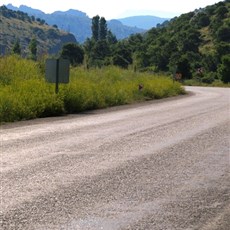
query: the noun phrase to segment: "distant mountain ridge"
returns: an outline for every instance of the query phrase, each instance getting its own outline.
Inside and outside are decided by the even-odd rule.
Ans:
[[[34,9],[32,8],[24,5],[20,5],[20,7],[19,8],[12,5],[13,4],[9,4],[5,6],[7,7],[7,8],[11,10],[18,11],[18,10],[29,14],[29,15],[31,14],[35,16],[38,15],[43,14],[45,13],[40,10],[36,9]]]
[[[86,13],[77,10],[71,9],[67,11],[56,11],[50,14],[46,14],[40,10],[36,9],[23,5],[16,7],[9,3],[7,6],[9,9],[22,11],[26,13],[31,16],[44,20],[50,25],[57,25],[60,29],[71,33],[74,35],[78,42],[83,43],[87,38],[91,37],[91,18],[88,17]],[[162,23],[165,19],[160,18],[152,16],[136,16],[138,17],[133,17],[121,19],[116,20],[116,19],[111,20],[107,21],[108,28],[115,34],[118,39],[123,39],[128,37],[132,34],[140,33],[144,33],[146,30],[156,26],[158,23]]]
[[[164,22],[168,20],[170,20],[170,18],[162,18],[154,16],[147,15],[145,16],[135,16],[123,18],[117,19],[125,25],[129,26],[136,27],[148,30],[152,28],[157,26],[158,24],[162,24]]]
[[[17,40],[19,40],[21,51],[22,56],[28,56],[29,52],[29,44],[34,35],[37,41],[38,49],[38,55],[43,54],[55,54],[59,52],[64,44],[70,42],[76,42],[75,37],[71,34],[60,30],[54,27],[47,25],[42,21],[34,20],[36,19],[31,17],[26,13],[21,12],[23,11],[17,11],[11,10],[4,6],[0,7],[0,22],[1,26],[0,33],[0,55],[9,54],[12,50],[12,48]]]

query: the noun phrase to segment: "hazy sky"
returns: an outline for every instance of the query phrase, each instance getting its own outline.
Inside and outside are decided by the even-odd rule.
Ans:
[[[205,6],[214,4],[220,1],[216,0],[111,0],[113,1],[105,0],[0,0],[0,5],[6,5],[11,3],[15,6],[25,5],[29,6],[33,8],[39,9],[47,13],[51,13],[58,10],[65,11],[69,9],[76,9],[84,12],[90,17],[97,15],[97,14],[106,18],[107,19],[114,19],[128,16],[141,15],[151,15],[165,17],[172,17],[180,15],[182,13],[186,13]]]

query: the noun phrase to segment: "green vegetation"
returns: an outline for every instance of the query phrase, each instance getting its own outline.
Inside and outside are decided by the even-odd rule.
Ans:
[[[172,73],[182,76],[182,82],[196,82],[204,84],[210,84],[218,82],[229,83],[230,81],[229,57],[230,51],[230,4],[229,0],[225,0],[205,8],[201,8],[174,18],[150,30],[143,34],[135,34],[126,39],[118,41],[116,37],[108,28],[107,23],[104,17],[96,16],[92,18],[91,32],[92,36],[85,41],[82,45],[75,42],[71,44],[66,41],[62,48],[54,44],[58,29],[54,27],[48,28],[44,20],[32,18],[21,12],[10,11],[3,7],[0,8],[0,23],[3,22],[4,36],[0,36],[0,52],[4,47],[1,43],[7,44],[13,38],[20,38],[20,44],[19,40],[11,41],[11,52],[35,59],[35,55],[32,54],[31,45],[32,41],[28,31],[32,29],[32,33],[37,42],[37,58],[43,48],[43,54],[47,52],[47,42],[52,46],[47,53],[49,53],[55,50],[54,55],[69,58],[72,66],[84,64],[87,69],[98,67],[100,68],[112,65],[141,72],[162,73]],[[14,31],[15,35],[8,36],[8,31]],[[27,36],[27,41],[21,38],[25,35]]]
[[[21,47],[20,46],[19,39],[17,39],[13,47],[12,51],[14,54],[21,55]]]
[[[189,82],[216,85],[216,82],[230,83],[229,55],[230,53],[230,2],[227,0],[205,8],[196,10],[192,12],[182,15],[160,25],[156,28],[153,28],[144,34],[138,34],[132,35],[127,39],[118,41],[114,35],[107,28],[106,21],[103,17],[95,16],[92,20],[92,37],[85,42],[83,46],[85,55],[84,63],[89,67],[99,67],[111,65],[115,65],[124,68],[133,68],[135,71],[161,73],[168,73],[181,74],[183,82]]]
[[[99,69],[100,68],[86,70],[82,67],[77,67],[71,68],[70,80],[69,84],[60,86],[59,94],[54,94],[54,85],[45,82],[44,75],[44,65],[42,61],[38,62],[31,60],[24,59],[18,56],[13,56],[0,57],[0,123],[5,122],[57,115],[61,115],[67,113],[74,113],[92,109],[104,108],[106,107],[131,103],[137,101],[142,101],[150,99],[157,99],[185,93],[183,87],[177,82],[174,83],[170,78],[161,76],[155,76],[145,73],[135,73],[129,70],[125,70],[112,66]],[[139,84],[143,85],[143,89],[139,90]]]
[[[37,56],[37,41],[35,37],[34,36],[30,42],[29,47],[31,59],[36,60]]]
[[[142,41],[140,45],[140,35],[135,35],[127,40],[129,47],[132,47],[133,55],[138,70],[139,69],[147,70],[151,69],[157,72],[171,72],[175,71],[182,74],[182,78],[185,82],[189,79],[204,83],[210,83],[211,84],[216,81],[222,81],[226,83],[230,82],[230,72],[228,67],[228,63],[230,51],[230,4],[229,0],[225,0],[213,5],[187,13],[173,19],[157,28],[152,29],[142,36]]]
[[[16,55],[0,57],[0,122],[4,122],[72,113],[118,105],[126,104],[138,101],[168,97],[184,93],[184,89],[178,82],[174,82],[168,77],[164,77],[159,75],[173,75],[187,85],[196,85],[229,86],[230,78],[230,0],[225,0],[214,5],[185,14],[148,31],[144,34],[134,34],[127,39],[118,41],[113,33],[107,29],[107,24],[105,18],[96,15],[92,20],[92,37],[87,39],[83,45],[76,43],[68,43],[68,34],[64,34],[61,43],[57,37],[58,29],[54,27],[48,27],[44,20],[36,19],[21,12],[16,12],[0,6],[0,22],[4,32],[0,39],[0,50],[2,55],[5,48],[11,47],[11,53]],[[42,46],[44,53],[48,46],[50,51],[55,50],[55,55],[70,59],[71,69],[70,84],[60,86],[59,94],[54,94],[54,86],[45,82],[44,74],[45,68],[41,53]],[[29,59],[23,59],[19,55],[29,57]],[[64,44],[61,51],[60,44]],[[16,40],[12,41],[13,36]]]
[[[69,59],[70,62],[72,66],[74,66],[82,64],[84,60],[84,52],[83,48],[79,45],[72,43],[67,43],[62,47],[61,56],[62,57],[65,59]]]

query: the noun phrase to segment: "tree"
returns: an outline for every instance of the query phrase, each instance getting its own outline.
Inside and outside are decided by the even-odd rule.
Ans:
[[[112,34],[112,32],[107,30],[107,24],[105,18],[97,15],[92,18],[92,27],[91,25],[92,32],[92,37],[91,39],[87,39],[85,43],[84,44],[84,50],[85,48],[87,67],[89,63],[90,66],[101,66],[106,65],[110,63],[111,50],[111,46],[117,42],[117,41],[116,37]]]
[[[225,83],[229,83],[230,81],[230,56],[229,54],[224,56],[223,56],[221,61],[223,62],[219,65],[218,69],[218,73],[220,77],[221,80]]]
[[[177,63],[177,68],[176,72],[182,74],[182,78],[185,79],[190,79],[192,76],[191,72],[191,68],[188,58],[186,56],[182,56],[178,62]]]
[[[133,52],[140,51],[142,50],[143,40],[143,38],[141,34],[134,34],[130,35],[128,39],[128,43]]]
[[[215,72],[217,71],[218,59],[217,55],[215,54],[204,54],[202,60],[202,64],[204,67],[206,71],[211,72]]]
[[[230,53],[230,43],[228,42],[220,42],[216,44],[216,47],[217,55],[219,59],[220,62],[221,58],[221,57]]]
[[[21,55],[21,49],[19,39],[17,39],[14,45],[12,50],[14,54]]]
[[[123,42],[119,42],[116,44],[116,48],[113,57],[113,64],[119,66],[123,68],[128,68],[129,65],[132,64],[133,60],[132,59],[132,52],[130,48]]]
[[[99,39],[99,22],[100,18],[97,14],[97,16],[94,16],[92,19],[92,27],[91,25],[92,33],[92,38],[96,41],[100,40]]]
[[[196,30],[192,29],[188,29],[183,37],[182,48],[182,52],[184,53],[188,51],[198,52],[199,45],[201,41],[200,38],[200,32]]]
[[[202,12],[202,14],[201,12],[198,16],[198,20],[197,23],[200,28],[208,26],[210,24],[210,20],[208,15],[207,14]]]
[[[92,20],[92,27],[91,25],[92,33],[92,37],[95,41],[104,40],[107,38],[108,31],[107,27],[107,23],[104,17],[101,17],[97,15],[98,16],[93,17]]]
[[[31,59],[36,60],[37,56],[37,41],[35,37],[33,37],[30,42],[29,47],[29,49],[31,53]]]
[[[104,17],[101,17],[99,23],[99,40],[105,40],[107,36],[107,31],[108,33],[107,29],[107,25],[106,21]]]
[[[216,36],[218,41],[230,42],[230,26],[226,25],[221,26],[218,30],[217,29]]]
[[[56,29],[58,29],[58,26],[55,24],[52,26]]]
[[[84,57],[84,52],[83,48],[79,45],[74,43],[70,43],[66,44],[62,47],[61,56],[62,57],[70,60],[71,65],[75,66],[83,63]]]
[[[110,31],[112,30],[108,30],[107,35],[107,40],[110,45],[116,44],[117,43],[117,39],[115,35]]]
[[[218,18],[221,19],[225,18],[227,13],[228,13],[228,9],[224,6],[222,5],[218,7],[216,11],[217,15]]]
[[[97,42],[96,42],[92,49],[91,56],[91,62],[92,62],[94,66],[95,64],[96,63],[100,63],[100,66],[103,65],[103,60],[110,55],[110,50],[108,42],[105,40],[101,40]],[[99,59],[101,61],[99,62],[98,61]],[[96,61],[94,61],[95,59]]]
[[[90,56],[93,48],[95,44],[95,41],[93,39],[87,38],[84,44],[84,48],[86,55]]]

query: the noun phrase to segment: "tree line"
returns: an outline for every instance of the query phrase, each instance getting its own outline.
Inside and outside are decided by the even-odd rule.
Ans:
[[[125,40],[118,41],[116,37],[107,27],[107,23],[105,18],[98,15],[92,18],[92,24],[91,28],[92,32],[92,37],[87,39],[83,45],[77,44],[68,44],[64,45],[61,54],[62,57],[70,59],[72,65],[77,65],[85,63],[87,68],[94,67],[100,67],[108,65],[114,65],[119,66],[123,68],[128,68],[128,66],[132,64],[133,60],[132,55],[132,51],[127,43],[127,41]]]
[[[116,37],[107,27],[107,23],[105,17],[96,16],[92,18],[92,23],[91,27],[92,33],[92,37],[87,39],[84,44],[70,43],[63,46],[60,56],[68,58],[73,66],[84,64],[87,68],[96,67],[102,67],[108,65],[115,65],[124,68],[133,68],[134,71],[143,71],[173,73],[174,75],[179,74],[184,79],[194,79],[201,82],[207,83],[211,83],[216,80],[220,80],[226,83],[230,82],[230,0],[225,0],[214,5],[182,15],[160,25],[156,28],[153,28],[144,34],[135,34],[126,39],[118,41]]]
[[[116,65],[126,69],[131,66],[134,70],[142,71],[161,72],[179,74],[184,79],[191,79],[205,83],[211,83],[216,80],[220,80],[226,83],[230,82],[230,2],[227,0],[208,7],[184,14],[160,25],[156,28],[153,28],[144,34],[135,34],[126,39],[118,41],[114,35],[107,28],[106,21],[104,17],[95,16],[92,20],[92,37],[86,40],[82,47],[78,44],[73,46],[77,47],[76,52],[72,57],[72,64],[80,64],[85,63],[87,67],[100,67],[106,65]],[[62,55],[68,58],[68,50],[73,50],[70,45],[63,46]],[[81,58],[78,57],[81,53]]]

